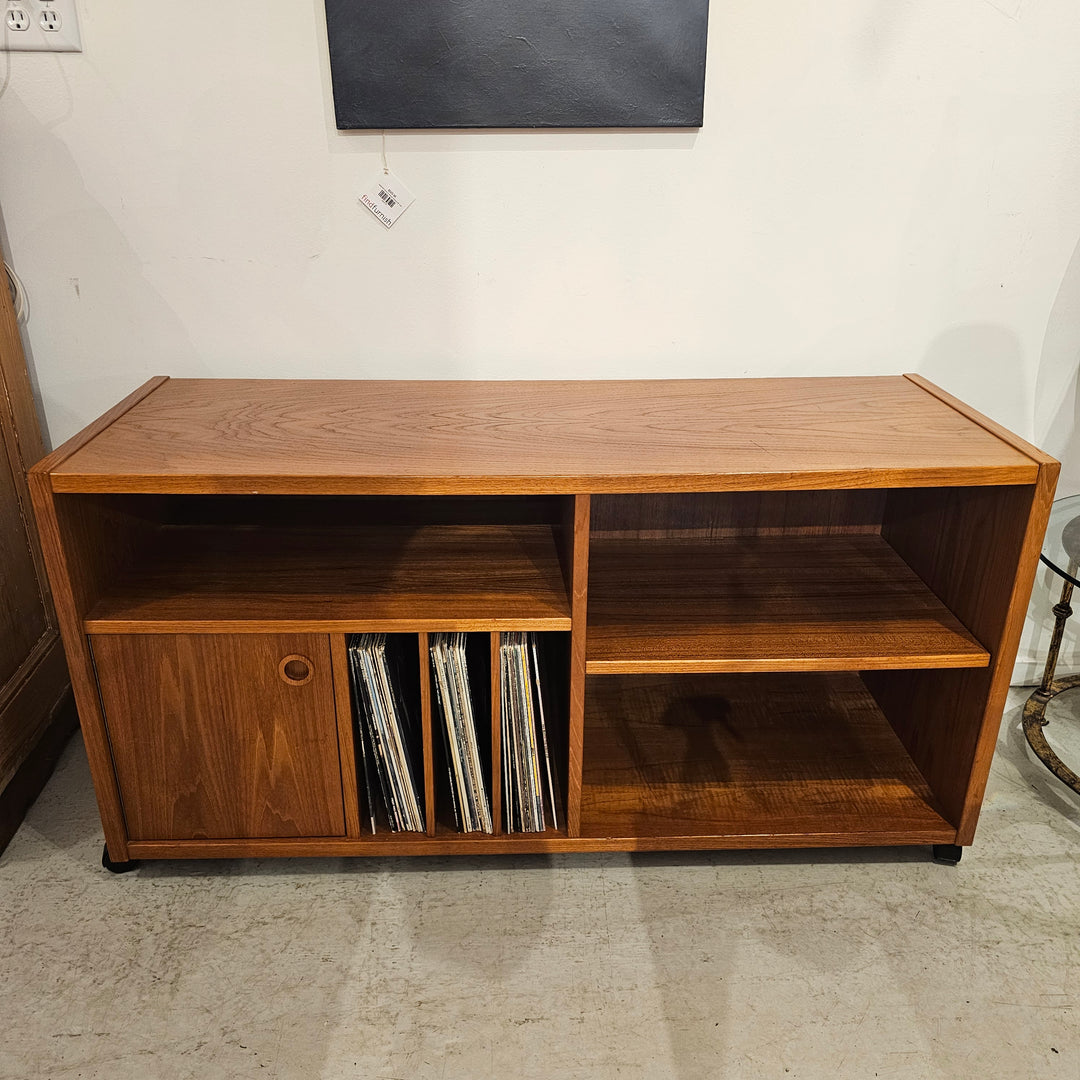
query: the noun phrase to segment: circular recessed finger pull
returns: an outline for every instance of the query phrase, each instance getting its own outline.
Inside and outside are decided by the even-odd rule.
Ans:
[[[284,658],[280,663],[278,668],[280,676],[286,683],[296,686],[304,685],[313,678],[314,670],[311,661],[307,658],[298,654],[293,654]]]

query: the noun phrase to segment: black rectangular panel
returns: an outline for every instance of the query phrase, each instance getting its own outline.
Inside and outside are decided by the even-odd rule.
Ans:
[[[708,0],[325,0],[337,125],[338,129],[532,127],[698,127],[703,116]]]

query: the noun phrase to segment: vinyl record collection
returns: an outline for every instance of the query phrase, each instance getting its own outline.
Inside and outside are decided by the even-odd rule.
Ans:
[[[493,834],[495,830],[492,799],[492,782],[500,779],[503,833],[540,833],[559,826],[557,769],[553,769],[553,738],[558,721],[542,670],[538,633],[507,632],[500,634],[499,655],[501,774],[491,776],[492,732],[486,692],[488,634],[431,633],[428,646],[432,683],[432,737],[441,740],[454,822],[459,832]],[[361,633],[347,636],[347,651],[359,756],[359,772],[372,834],[387,825],[392,832],[425,832],[424,737],[421,727],[418,678],[429,677],[416,669],[416,636],[409,634]],[[475,669],[470,684],[470,654]]]
[[[399,650],[405,643],[399,638],[388,648],[388,635],[381,633],[364,633],[348,636],[348,658],[360,748],[361,768],[372,832],[376,831],[376,787],[391,831],[424,832],[424,817],[418,780],[422,777],[422,739],[418,721],[409,711],[402,693],[402,665]]]
[[[493,825],[480,742],[477,732],[466,657],[467,636],[463,633],[441,633],[431,635],[429,650],[436,688],[436,697],[442,719],[441,727],[455,820],[459,831],[493,833]],[[481,731],[487,731],[487,726],[482,724]]]
[[[552,828],[558,828],[556,785],[552,768],[536,634],[527,632],[503,633],[500,650],[502,765],[504,824],[506,832],[543,832],[547,826],[545,819],[545,802],[550,806]]]

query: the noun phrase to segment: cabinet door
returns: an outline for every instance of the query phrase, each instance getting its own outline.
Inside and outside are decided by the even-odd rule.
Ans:
[[[238,635],[94,635],[91,640],[111,748],[130,839],[171,839],[335,836],[344,834],[343,806],[329,641],[326,635],[290,634]]]

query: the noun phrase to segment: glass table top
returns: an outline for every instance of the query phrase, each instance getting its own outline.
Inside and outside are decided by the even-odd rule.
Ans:
[[[1041,556],[1041,560],[1059,575],[1080,587],[1080,494],[1056,501],[1052,506]]]

